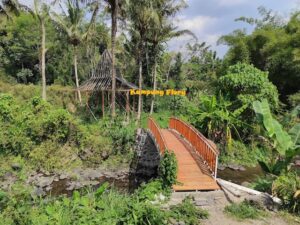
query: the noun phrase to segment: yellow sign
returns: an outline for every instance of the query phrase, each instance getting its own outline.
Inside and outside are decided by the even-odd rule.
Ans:
[[[163,95],[170,96],[186,96],[186,91],[184,90],[176,90],[172,89],[162,90],[137,90],[131,89],[130,91],[130,95],[154,95],[165,96]]]

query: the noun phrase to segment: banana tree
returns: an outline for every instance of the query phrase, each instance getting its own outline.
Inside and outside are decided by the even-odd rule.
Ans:
[[[212,140],[218,143],[223,143],[230,149],[232,142],[232,136],[233,134],[240,139],[242,139],[240,136],[239,128],[243,126],[249,126],[242,121],[238,119],[241,111],[231,111],[230,107],[233,103],[227,101],[220,93],[218,97],[214,96],[201,96],[199,107],[191,110],[191,116],[190,120],[195,126],[203,132]]]
[[[272,149],[272,157],[270,162],[260,162],[261,166],[265,171],[273,174],[278,175],[284,170],[288,170],[290,164],[296,155],[300,154],[300,124],[298,123],[293,126],[289,131],[285,131],[280,123],[275,119],[273,117],[267,100],[263,99],[262,101],[257,101],[253,102],[253,107],[256,114],[259,122],[263,125],[267,139]]]

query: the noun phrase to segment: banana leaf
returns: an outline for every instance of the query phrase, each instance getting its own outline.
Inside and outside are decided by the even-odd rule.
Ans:
[[[300,124],[298,123],[290,129],[289,132],[290,135],[295,146],[296,145],[300,145]]]

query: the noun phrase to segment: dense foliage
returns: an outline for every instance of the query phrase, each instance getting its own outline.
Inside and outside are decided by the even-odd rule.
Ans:
[[[159,202],[155,203],[150,203],[153,199],[153,195],[144,195],[152,184],[151,182],[149,185],[141,187],[133,195],[121,194],[112,189],[108,189],[108,185],[104,184],[93,193],[82,193],[75,191],[71,198],[63,197],[56,199],[33,199],[30,203],[23,201],[27,198],[30,201],[30,197],[26,191],[14,195],[3,192],[0,192],[0,200],[1,206],[0,217],[2,224],[86,224],[87,222],[90,224],[134,224],[138,225],[147,224],[169,224],[170,219],[177,221],[185,222],[185,224],[198,224],[200,220],[208,217],[207,211],[196,208],[188,198],[181,204],[174,206],[170,210],[161,208]],[[154,189],[156,194],[160,194],[160,189]]]
[[[176,184],[177,180],[177,176],[178,168],[177,160],[174,152],[167,150],[166,149],[160,161],[159,170],[159,177],[160,177],[165,188],[170,188],[173,186],[172,185]]]
[[[299,202],[300,90],[299,43],[300,25],[299,12],[293,12],[289,18],[283,19],[263,8],[259,8],[262,19],[241,17],[237,20],[256,26],[251,34],[243,30],[237,30],[220,38],[219,43],[228,45],[229,49],[223,59],[218,58],[216,52],[204,42],[192,41],[186,46],[186,52],[168,51],[167,42],[175,37],[188,34],[195,40],[194,34],[187,30],[179,31],[174,23],[176,14],[188,5],[182,0],[105,1],[105,8],[100,1],[86,1],[72,0],[54,1],[55,6],[36,0],[33,8],[21,5],[16,1],[5,0],[0,3],[0,161],[0,178],[12,172],[12,163],[17,162],[22,169],[13,173],[18,179],[9,190],[0,190],[0,223],[9,224],[167,224],[174,220],[196,225],[200,220],[208,217],[207,212],[195,207],[191,199],[185,199],[181,204],[165,209],[162,201],[176,182],[178,167],[174,152],[166,150],[158,167],[159,179],[143,185],[132,194],[122,194],[104,185],[96,191],[90,190],[86,193],[74,192],[72,198],[62,197],[43,199],[33,199],[24,183],[30,170],[64,171],[79,166],[99,167],[106,163],[114,165],[114,169],[124,163],[129,167],[133,154],[134,136],[137,126],[145,127],[149,111],[162,127],[167,127],[170,116],[177,116],[189,122],[217,145],[220,150],[219,162],[224,165],[235,164],[261,167],[266,174],[250,185],[256,189],[274,194],[283,200],[283,207],[291,212],[299,213]],[[122,107],[126,104],[125,95],[117,94],[116,114],[111,118],[107,116],[115,107],[113,97],[114,90],[105,96],[105,117],[100,119],[99,92],[84,96],[81,103],[79,88],[75,98],[74,83],[77,87],[93,73],[105,49],[112,49],[112,63],[118,66],[117,74],[143,89],[185,89],[187,96],[144,97],[138,100],[130,97],[131,112],[125,119]],[[226,206],[225,212],[241,219],[262,217],[265,213],[248,202]],[[47,91],[47,101],[40,99],[41,91]],[[108,13],[111,18],[112,26],[106,25]],[[63,7],[61,12],[56,10],[57,3]],[[43,84],[45,74],[47,89]],[[135,117],[143,120],[135,123]]]
[[[298,83],[300,82],[299,77],[299,45],[298,41],[299,33],[299,12],[295,12],[291,14],[290,18],[286,21],[275,13],[260,6],[259,11],[261,18],[259,19],[242,17],[238,20],[248,23],[255,26],[254,32],[247,34],[245,30],[237,30],[228,35],[223,36],[219,41],[222,43],[227,44],[230,48],[225,58],[225,64],[230,65],[240,62],[248,63],[252,64],[259,69],[269,72],[271,81],[276,85],[284,101],[288,94],[289,95],[299,91]]]

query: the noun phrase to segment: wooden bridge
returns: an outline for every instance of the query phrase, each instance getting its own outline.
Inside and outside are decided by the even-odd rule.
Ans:
[[[215,190],[220,189],[216,181],[218,157],[219,153],[214,143],[206,138],[197,130],[192,126],[177,118],[170,118],[168,129],[161,129],[155,121],[151,118],[148,119],[148,128],[161,154],[163,154],[166,149],[175,153],[178,163],[178,172],[177,177],[178,183],[172,187],[176,191],[186,191],[209,190]]]

